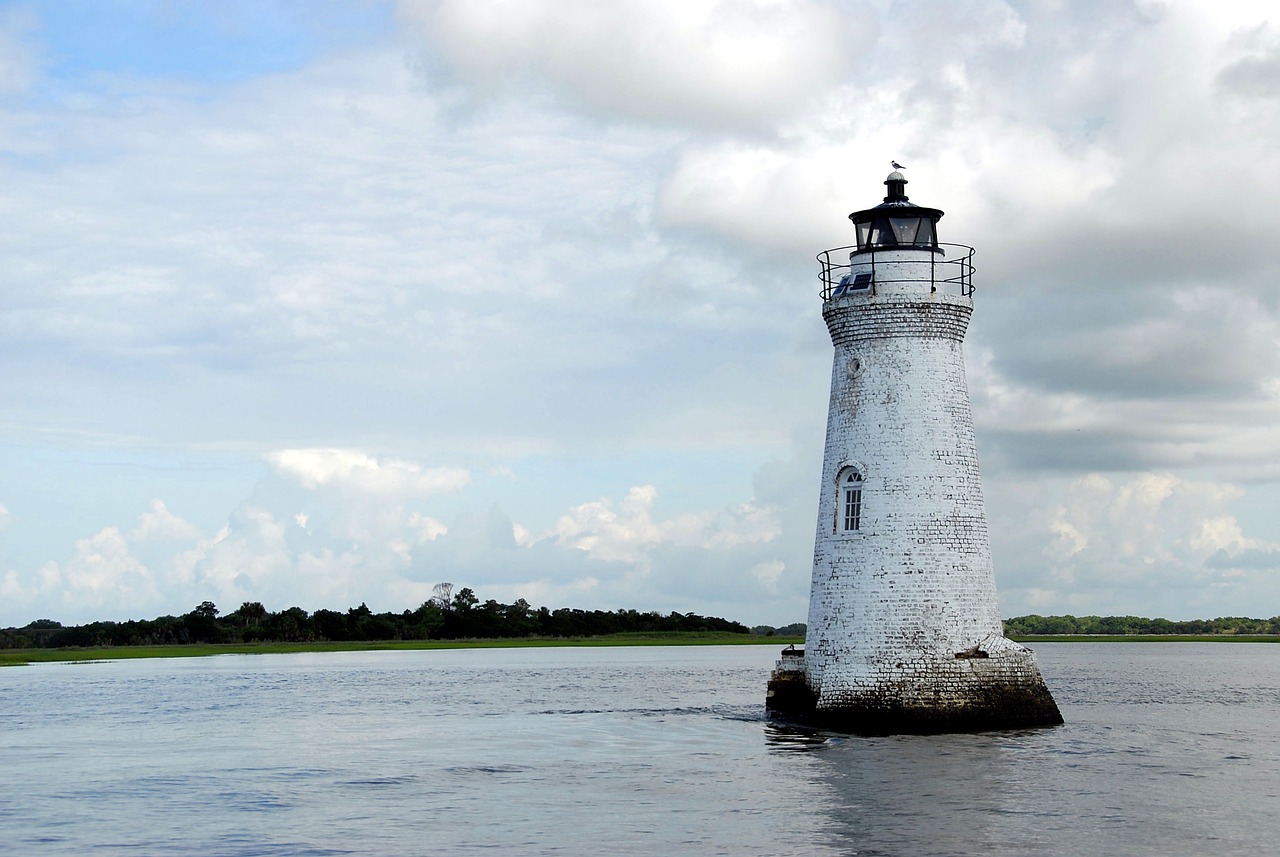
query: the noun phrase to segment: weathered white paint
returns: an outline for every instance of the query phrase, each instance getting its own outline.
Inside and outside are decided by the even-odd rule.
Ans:
[[[822,309],[835,348],[804,665],[818,715],[847,715],[853,724],[868,717],[913,717],[943,728],[951,717],[969,727],[1011,723],[1061,722],[1030,651],[1002,636],[962,346],[974,303],[954,285],[939,282],[937,251],[925,247],[876,251],[875,288],[827,298]],[[851,465],[863,475],[860,529],[842,533],[838,475]],[[853,273],[871,269],[869,253],[851,256]]]

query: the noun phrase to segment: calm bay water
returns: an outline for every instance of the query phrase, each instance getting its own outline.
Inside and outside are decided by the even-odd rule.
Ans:
[[[0,670],[0,853],[157,855],[530,854],[737,855],[1218,855],[1275,853],[1280,832],[1280,644],[1040,644],[1036,653],[1068,724],[1049,730],[953,736],[869,738],[781,729],[764,717],[762,698],[774,647],[530,649],[272,655],[45,665]]]

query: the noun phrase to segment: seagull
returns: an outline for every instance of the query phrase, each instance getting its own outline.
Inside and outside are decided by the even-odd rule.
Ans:
[[[898,170],[906,169],[905,167],[894,160],[891,160],[891,165],[893,169]]]

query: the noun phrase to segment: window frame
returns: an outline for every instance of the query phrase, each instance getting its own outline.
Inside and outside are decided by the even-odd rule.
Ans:
[[[840,536],[854,535],[862,531],[865,483],[865,477],[861,468],[854,466],[847,466],[840,469],[836,482],[834,534]]]

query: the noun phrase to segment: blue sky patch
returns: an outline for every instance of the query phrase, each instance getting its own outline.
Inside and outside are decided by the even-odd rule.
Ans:
[[[43,0],[32,5],[40,21],[38,37],[43,43],[46,70],[52,77],[66,79],[102,72],[160,78],[177,78],[203,83],[223,83],[300,67],[319,55],[357,47],[383,39],[395,30],[392,4],[374,1],[348,4],[313,3],[296,0],[225,0],[214,3],[155,0]]]

